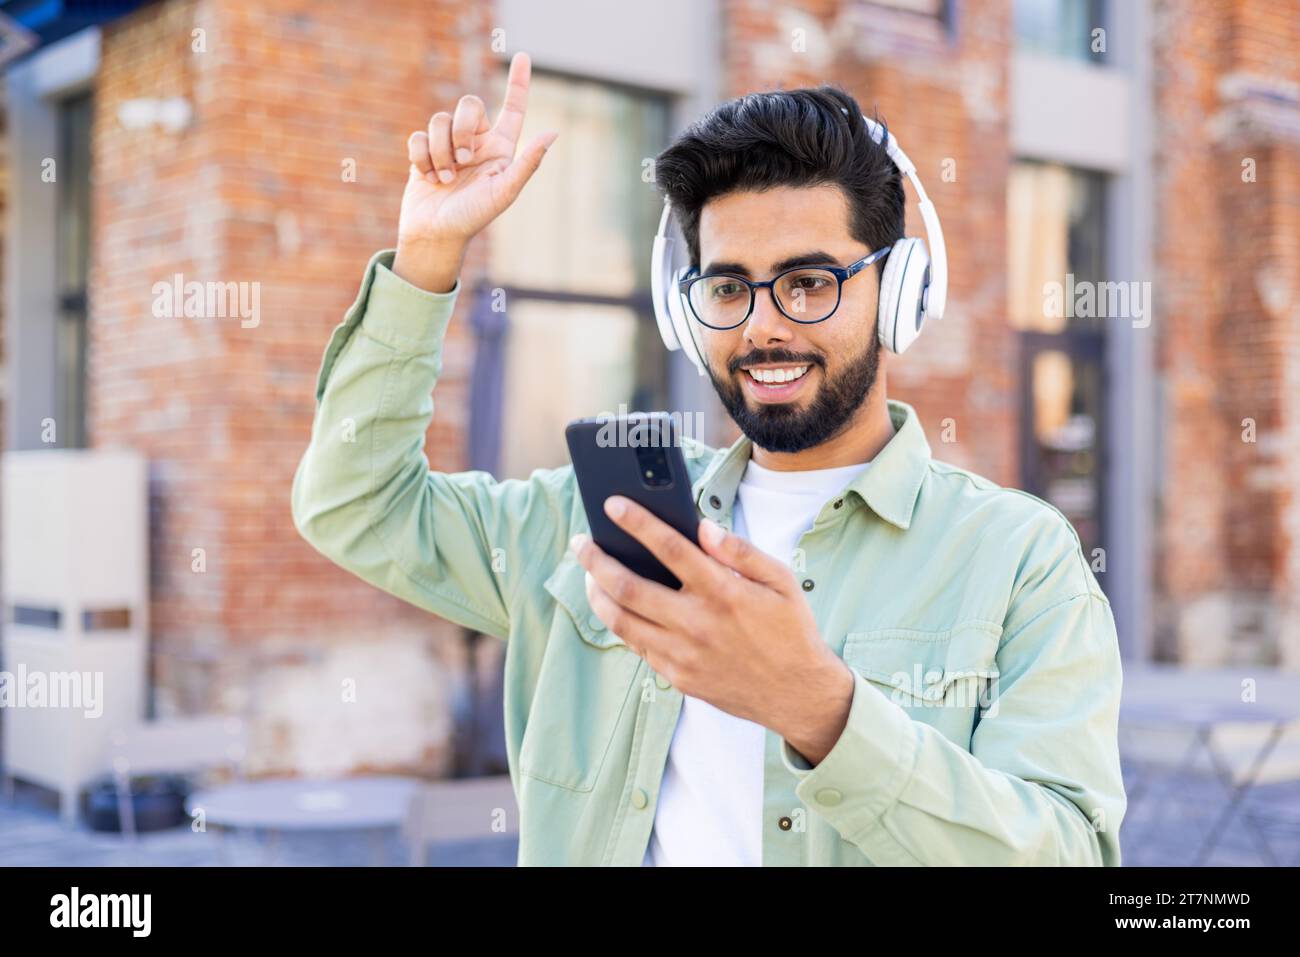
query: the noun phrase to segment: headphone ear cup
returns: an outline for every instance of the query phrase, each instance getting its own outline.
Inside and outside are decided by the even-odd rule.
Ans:
[[[917,238],[903,238],[896,242],[888,255],[881,283],[878,305],[878,338],[884,347],[894,353],[903,353],[919,335],[926,315],[922,307],[924,292],[930,277],[930,261],[924,240]]]
[[[672,332],[678,345],[687,359],[694,365],[700,375],[705,375],[705,370],[695,335],[694,321],[679,290],[679,283],[690,271],[690,267],[683,267],[673,273],[672,287],[668,297],[669,316]]]

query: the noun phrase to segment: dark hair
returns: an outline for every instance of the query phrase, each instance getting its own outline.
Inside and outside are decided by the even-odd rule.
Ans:
[[[850,235],[873,250],[894,242],[904,235],[905,198],[901,175],[885,149],[872,138],[855,98],[835,86],[824,84],[818,87],[748,94],[723,103],[687,128],[655,161],[656,186],[668,197],[689,248],[691,265],[700,269],[699,227],[701,211],[709,200],[734,191],[761,191],[780,186],[839,185],[850,203]],[[876,263],[881,276],[886,259]]]

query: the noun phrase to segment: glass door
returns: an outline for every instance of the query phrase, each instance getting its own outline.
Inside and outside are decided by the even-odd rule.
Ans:
[[[1021,487],[1059,508],[1073,523],[1090,563],[1103,538],[1107,439],[1105,415],[1106,373],[1106,323],[1110,322],[1074,305],[1096,295],[1104,278],[1104,175],[1050,163],[1018,161],[1013,166],[1008,189],[1009,320],[1019,334]]]

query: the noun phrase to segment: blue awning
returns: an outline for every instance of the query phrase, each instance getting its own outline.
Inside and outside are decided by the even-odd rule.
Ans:
[[[36,45],[25,51],[24,55],[45,45],[55,42],[91,26],[102,25],[126,15],[154,0],[0,0],[0,15],[30,32],[36,38]]]

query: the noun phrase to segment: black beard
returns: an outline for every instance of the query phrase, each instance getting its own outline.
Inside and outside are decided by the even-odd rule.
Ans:
[[[834,437],[843,430],[863,403],[874,386],[878,372],[880,344],[876,335],[872,334],[867,349],[847,363],[842,371],[832,377],[825,375],[825,363],[821,357],[796,354],[787,350],[757,350],[729,362],[728,371],[733,377],[743,364],[780,363],[794,365],[817,365],[824,371],[823,381],[807,410],[800,410],[794,403],[764,404],[753,410],[747,405],[742,385],[732,379],[720,382],[709,367],[709,376],[722,403],[733,420],[754,445],[771,452],[796,453],[816,446]]]

